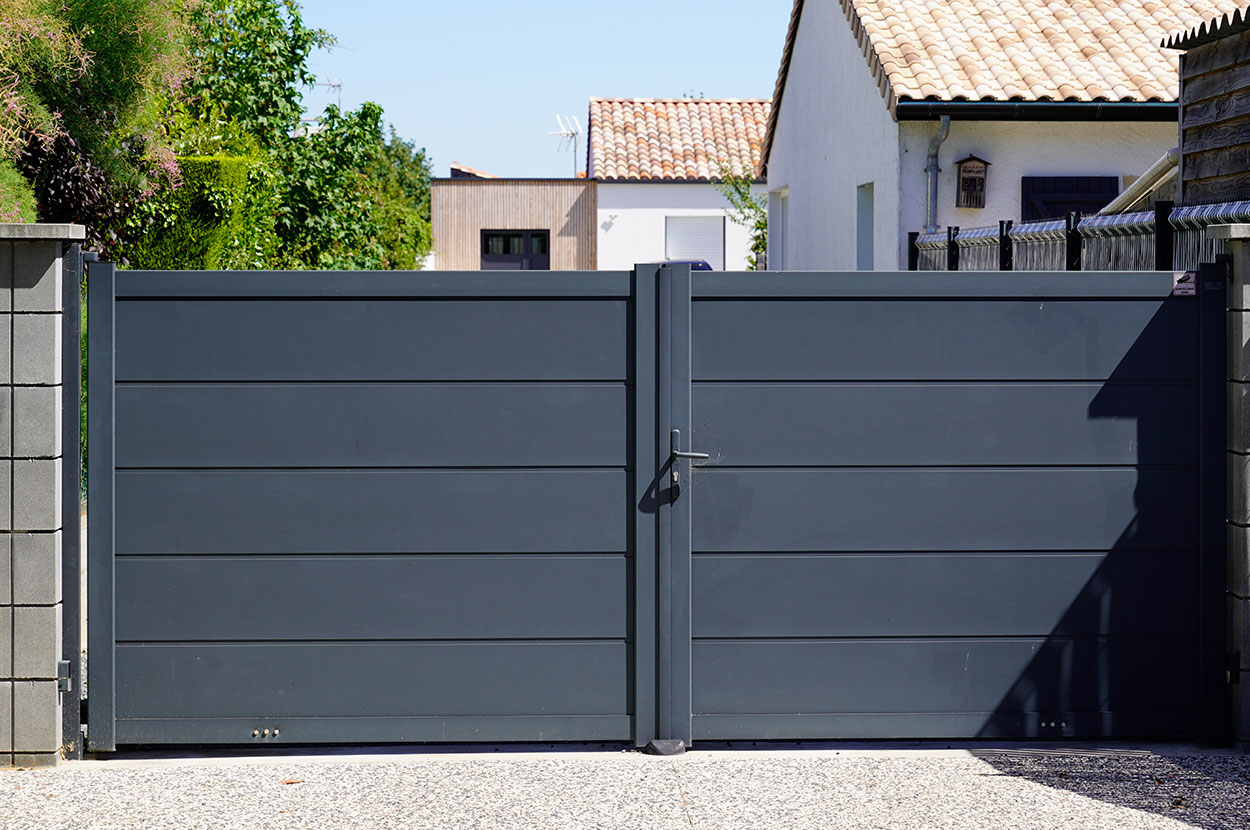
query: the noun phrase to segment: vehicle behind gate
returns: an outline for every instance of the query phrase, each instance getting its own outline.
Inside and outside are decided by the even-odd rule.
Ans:
[[[1222,673],[1223,280],[1212,271],[1195,296],[1174,293],[1171,273],[691,274],[688,266],[640,265],[634,272],[300,273],[125,272],[103,263],[90,269],[89,748],[130,744],[583,741],[952,737],[1196,737],[1217,734]]]

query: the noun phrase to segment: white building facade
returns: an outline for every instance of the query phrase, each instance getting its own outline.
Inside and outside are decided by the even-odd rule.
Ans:
[[[746,270],[751,260],[751,230],[729,217],[727,199],[709,183],[600,183],[598,187],[597,258],[599,270],[629,270],[635,263],[693,259],[706,260],[714,270]],[[766,194],[766,186],[753,185],[753,192],[761,198]]]
[[[930,38],[911,44],[896,32],[890,43],[875,43],[868,17],[886,14],[879,4],[855,0],[796,0],[763,155],[769,201],[769,268],[794,270],[903,269],[908,265],[908,233],[949,226],[980,227],[1030,218],[1022,194],[1062,178],[1105,188],[1115,181],[1114,194],[1176,145],[1175,82],[1165,90],[1159,60],[1142,70],[1156,86],[1135,77],[1137,90],[1100,75],[1099,80],[1122,94],[1118,100],[1088,100],[1088,93],[1100,91],[1088,72],[1081,75],[1089,86],[1067,101],[1061,93],[1075,90],[1060,77],[1024,74],[1036,83],[1014,87],[1002,69],[990,67],[1012,101],[990,89],[971,63],[963,63],[985,98],[972,100],[940,55],[926,51]],[[983,208],[956,208],[959,185],[956,162],[971,155],[989,161]],[[932,217],[928,216],[928,156],[944,114],[950,118],[949,133],[937,148],[937,196]],[[924,31],[923,7],[918,11],[889,13]],[[1151,40],[1153,32],[1148,27],[1103,36]],[[1026,20],[1009,36],[1037,44],[1025,26],[1044,24]],[[946,36],[971,41],[985,33],[952,31]],[[1056,85],[1054,96],[1039,95],[1038,83]],[[960,15],[959,20],[982,21],[980,15]],[[952,7],[967,5],[970,0],[952,0]]]
[[[703,260],[714,270],[746,270],[751,263],[751,228],[734,221],[731,203],[713,184],[727,172],[756,180],[751,191],[762,200],[767,190],[755,172],[767,122],[768,100],[648,99],[591,99],[590,103],[588,138],[588,177],[597,181],[597,267],[601,270],[628,270],[638,263],[671,260]]]

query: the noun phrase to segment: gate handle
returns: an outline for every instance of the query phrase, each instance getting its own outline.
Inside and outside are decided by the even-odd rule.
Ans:
[[[704,460],[710,458],[709,453],[695,452],[684,452],[679,450],[680,442],[680,431],[676,429],[672,429],[670,435],[671,459],[678,459],[684,458],[689,459]]]

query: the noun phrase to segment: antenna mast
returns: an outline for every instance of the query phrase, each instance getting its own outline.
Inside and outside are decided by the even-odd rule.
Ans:
[[[331,78],[326,82],[315,82],[313,86],[320,87],[326,87],[337,95],[337,106],[340,111],[342,110],[342,103],[341,98],[343,85],[341,79],[337,78]]]
[[[561,138],[556,152],[562,152],[568,149],[572,149],[573,171],[573,177],[577,177],[577,148],[581,131],[580,123],[576,117],[556,115],[559,130],[547,133]]]

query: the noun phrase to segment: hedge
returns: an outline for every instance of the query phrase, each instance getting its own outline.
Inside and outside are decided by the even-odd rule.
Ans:
[[[182,181],[180,186],[160,192],[136,210],[137,239],[124,248],[125,267],[148,270],[230,270],[263,268],[271,259],[275,244],[274,219],[278,202],[277,179],[268,159],[231,156],[179,157]]]
[[[36,201],[33,189],[11,161],[0,158],[0,222],[9,223],[17,222],[32,223],[37,221]]]

